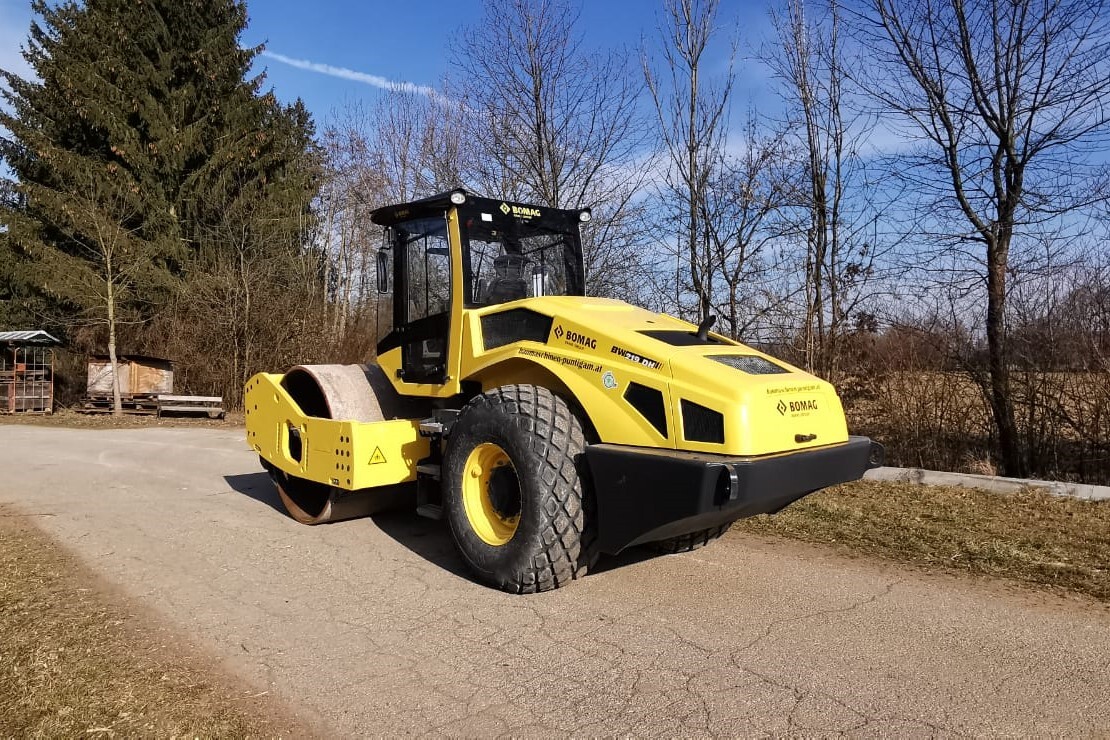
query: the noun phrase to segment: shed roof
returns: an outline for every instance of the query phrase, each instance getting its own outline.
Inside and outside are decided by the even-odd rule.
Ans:
[[[128,362],[135,362],[147,364],[165,364],[172,365],[176,363],[172,359],[136,354],[118,354],[117,361],[125,363]],[[89,356],[89,361],[109,361],[110,357],[106,354],[93,354]]]
[[[12,331],[0,332],[0,343],[9,344],[28,344],[61,345],[59,340],[43,330],[20,330],[18,331]]]

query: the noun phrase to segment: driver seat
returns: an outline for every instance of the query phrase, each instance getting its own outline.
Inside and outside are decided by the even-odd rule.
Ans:
[[[494,261],[495,276],[486,287],[483,303],[490,305],[503,303],[528,297],[527,283],[523,276],[525,266],[529,261],[521,255],[508,254],[497,257]]]

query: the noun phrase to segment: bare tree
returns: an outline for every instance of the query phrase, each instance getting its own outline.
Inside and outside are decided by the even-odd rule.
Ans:
[[[707,182],[702,216],[712,270],[720,276],[709,298],[713,310],[724,319],[721,331],[736,339],[743,338],[750,328],[790,298],[787,282],[780,279],[783,260],[773,244],[781,235],[780,212],[785,206],[788,187],[780,162],[784,159],[784,134],[780,132],[765,132],[754,111],[749,110],[744,132],[744,152],[736,157],[723,154]]]
[[[461,105],[444,94],[431,95],[399,88],[386,91],[372,107],[350,104],[332,114],[322,136],[325,169],[317,204],[321,225],[317,238],[320,250],[327,255],[323,285],[329,305],[329,337],[342,358],[362,361],[370,355],[378,333],[386,329],[389,305],[376,294],[374,254],[381,244],[381,229],[370,221],[371,210],[384,205],[418,198],[455,187],[463,182],[463,163],[470,157],[467,139],[462,132],[463,111]]]
[[[73,310],[58,321],[71,327],[98,327],[106,332],[107,351],[113,375],[113,415],[122,415],[122,393],[117,352],[117,342],[121,326],[139,320],[135,307],[157,282],[166,277],[155,265],[155,253],[148,242],[137,236],[143,222],[137,186],[114,164],[86,166],[85,162],[71,160],[69,192],[36,186],[36,196],[43,202],[50,203],[56,216],[52,226],[66,239],[66,251],[32,246],[47,291]]]
[[[859,16],[860,39],[871,55],[869,90],[922,144],[910,159],[919,192],[936,218],[937,230],[955,249],[978,248],[965,254],[979,262],[986,289],[985,327],[988,349],[989,379],[982,389],[990,402],[1004,473],[1019,476],[1028,469],[1020,444],[1010,380],[1010,354],[1007,323],[1007,282],[1012,248],[1029,226],[1060,218],[1104,196],[1092,164],[1092,151],[1105,145],[1110,125],[1110,14],[1104,0],[871,0],[870,9]]]
[[[396,87],[386,92],[370,112],[368,123],[372,130],[371,147],[385,185],[385,201],[376,205],[411,200],[455,187],[463,182],[465,165],[472,157],[469,146],[471,139],[464,134],[466,112],[461,102],[448,97],[446,93],[432,95]]]
[[[876,255],[875,213],[861,182],[864,168],[860,149],[872,126],[852,88],[851,64],[843,48],[840,12],[834,3],[814,15],[803,0],[785,0],[781,8],[772,10],[772,21],[778,35],[778,46],[764,58],[781,81],[790,149],[796,152],[795,186],[789,197],[794,214],[793,233],[804,245],[804,317],[801,353],[807,368],[828,377],[837,377],[841,361],[840,345],[844,335],[853,330],[852,311],[862,299],[861,287],[873,274]]]
[[[462,100],[467,138],[475,148],[464,164],[466,181],[486,193],[564,208],[592,206],[595,219],[583,230],[588,292],[595,294],[628,291],[630,268],[640,259],[636,236],[642,231],[642,215],[635,211],[633,198],[646,176],[641,149],[645,136],[637,116],[638,85],[629,73],[626,56],[621,52],[595,53],[585,48],[577,30],[578,12],[567,0],[485,0],[482,21],[461,31],[453,50],[459,77],[445,92]]]
[[[712,307],[713,281],[717,263],[709,235],[711,225],[707,216],[709,184],[723,160],[728,131],[730,97],[734,79],[731,54],[727,71],[720,83],[712,84],[703,78],[703,60],[716,32],[717,0],[666,0],[664,18],[659,30],[662,73],[656,70],[646,51],[643,60],[643,70],[658,122],[657,132],[668,160],[663,181],[663,198],[677,223],[681,223],[681,255],[697,303],[696,314],[699,321],[710,314]]]
[[[327,359],[326,307],[321,286],[325,262],[310,236],[317,220],[310,208],[311,190],[294,186],[291,175],[280,180],[262,183],[245,177],[237,180],[235,199],[220,198],[220,219],[209,222],[198,235],[199,249],[182,266],[188,282],[165,301],[140,330],[129,330],[129,342],[175,360],[175,385],[181,389],[220,395],[231,409],[241,405],[244,384],[256,371],[287,367],[293,362],[309,362]]]
[[[397,168],[385,165],[387,155],[381,152],[379,130],[371,125],[372,114],[359,104],[353,104],[333,113],[322,135],[324,170],[316,207],[320,215],[320,229],[317,235],[318,248],[325,254],[325,277],[321,284],[329,309],[328,335],[333,345],[342,346],[347,336],[349,324],[360,325],[368,308],[376,314],[377,302],[373,286],[373,253],[380,243],[380,232],[370,221],[369,214],[373,208],[391,201],[392,193],[405,187],[390,181],[398,177]],[[390,157],[408,162],[408,150]]]

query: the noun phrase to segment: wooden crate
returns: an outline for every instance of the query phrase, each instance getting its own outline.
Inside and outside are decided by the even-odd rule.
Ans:
[[[143,356],[122,356],[117,359],[121,395],[130,396],[148,396],[173,392],[173,377],[172,362],[166,359]],[[114,379],[109,358],[98,356],[89,359],[87,366],[87,393],[89,397],[112,396]]]

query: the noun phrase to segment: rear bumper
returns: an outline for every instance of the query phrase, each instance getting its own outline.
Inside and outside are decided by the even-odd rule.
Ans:
[[[602,551],[613,555],[629,546],[694,532],[758,514],[773,513],[816,490],[861,478],[868,469],[882,464],[883,448],[866,437],[850,437],[846,443],[784,454],[759,457],[737,457],[606,444],[590,445],[586,452],[597,496],[599,544]]]

